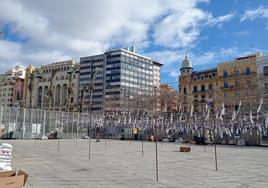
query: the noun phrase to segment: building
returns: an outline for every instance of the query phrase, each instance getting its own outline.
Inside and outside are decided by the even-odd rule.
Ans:
[[[25,77],[25,68],[22,66],[18,65],[13,68],[8,70],[4,73],[0,75],[0,105],[5,106],[21,106],[22,101],[23,97],[23,85]]]
[[[135,47],[124,49],[122,48],[109,50],[102,54],[80,58],[80,79],[79,86],[81,93],[84,93],[82,101],[83,101],[83,111],[86,112],[90,111],[90,86],[94,79],[94,86],[92,94],[92,102],[91,106],[92,111],[106,111],[104,110],[131,111],[137,109],[146,108],[147,99],[154,94],[154,86],[159,87],[160,83],[160,68],[162,64],[150,58],[140,55],[135,52]]]
[[[160,111],[165,112],[173,112],[178,110],[178,108],[177,101],[178,103],[177,93],[175,89],[170,86],[172,85],[168,84],[162,84],[161,83],[160,88],[159,96],[160,108],[161,106]]]
[[[194,112],[201,113],[209,106],[213,112],[215,107],[214,102],[216,96],[217,80],[217,68],[208,69],[200,71],[195,71],[193,70],[191,61],[188,58],[187,53],[181,65],[180,72],[179,83],[180,107],[182,112]]]
[[[72,60],[68,60],[66,61],[56,62],[54,63],[43,65],[39,68],[35,68],[31,66],[28,67],[26,73],[25,86],[24,84],[25,92],[24,99],[25,107],[30,108],[35,108],[51,110],[66,111],[78,111],[79,107],[79,92],[78,88],[79,74],[79,65]]]
[[[257,62],[257,58],[262,54],[256,53],[242,57],[236,58],[232,61],[218,64],[217,68],[218,80],[219,94],[218,92],[217,100],[218,108],[221,108],[222,104],[224,104],[227,111],[231,112],[239,109],[239,104],[241,101],[241,106],[240,110],[244,113],[249,113],[251,108],[253,111],[257,110],[259,102],[260,95],[258,88]]]
[[[258,57],[257,62],[257,70],[259,83],[258,84],[261,98],[263,98],[263,102],[262,109],[266,114],[268,111],[268,57],[267,55],[265,56]]]
[[[181,109],[184,112],[204,112],[208,107],[214,112],[222,110],[223,103],[227,113],[228,112],[232,113],[232,111],[240,109],[244,113],[249,113],[250,109],[254,111],[258,108],[260,96],[258,85],[258,80],[257,67],[257,59],[261,56],[260,52],[246,56],[237,58],[231,61],[218,64],[216,68],[198,71],[193,70],[191,61],[187,58],[187,53],[181,65],[179,80],[179,90]],[[266,61],[263,59],[258,60],[261,62]],[[264,87],[263,82],[261,87]]]

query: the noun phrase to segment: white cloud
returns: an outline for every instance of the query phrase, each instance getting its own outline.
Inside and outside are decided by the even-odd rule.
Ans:
[[[181,8],[171,14],[168,15],[154,26],[154,37],[157,44],[163,45],[171,47],[183,47],[187,46],[192,45],[195,40],[196,40],[200,33],[200,24],[205,20],[206,16],[205,12],[195,7],[195,4],[186,3],[186,1],[182,1]]]
[[[213,17],[210,13],[208,16],[208,20],[206,24],[210,26],[214,26],[216,25],[220,27],[221,27],[223,23],[230,21],[235,15],[235,13],[231,13],[229,14],[217,17]]]
[[[178,60],[183,58],[184,56],[184,55],[180,49],[180,51],[170,50],[165,50],[161,51],[155,51],[148,53],[145,54],[146,56],[151,57],[159,61],[166,66],[171,66],[179,62],[178,61]]]
[[[239,31],[232,33],[233,36],[242,37],[243,37],[247,36],[251,34],[251,32],[246,30],[242,30],[244,31]]]
[[[242,21],[249,20],[255,20],[257,18],[268,18],[268,7],[266,6],[261,5],[261,7],[260,5],[257,9],[253,9],[245,11],[243,15],[242,15],[240,20]]]
[[[194,3],[193,4],[187,3],[189,1],[180,1],[180,9],[179,9],[163,18],[162,20],[155,24],[154,29],[154,36],[156,44],[164,45],[170,47],[176,48],[177,47],[191,47],[197,40],[200,35],[202,28],[206,26],[212,27],[217,26],[221,27],[223,23],[230,21],[235,15],[235,13],[231,13],[223,16],[215,17],[209,12],[206,12],[196,7]]]
[[[178,78],[179,72],[175,70],[171,70],[170,72],[170,76],[176,78]]]
[[[161,54],[170,62],[174,61],[179,58],[177,53],[169,52],[165,48],[176,47],[189,47],[197,41],[203,25],[212,26],[220,24],[230,20],[232,16],[221,16],[215,19],[211,13],[204,11],[198,7],[198,3],[208,3],[208,0],[143,0],[128,1],[116,0],[100,0],[96,1],[80,0],[79,2],[71,0],[49,0],[45,1],[41,0],[29,0],[25,1],[15,0],[1,0],[0,5],[0,29],[7,24],[12,24],[12,30],[17,36],[27,40],[23,43],[12,39],[0,38],[1,45],[0,52],[0,73],[7,66],[17,62],[25,64],[30,64],[39,65],[42,60],[49,61],[53,58],[58,59],[72,57],[76,58],[101,52],[102,48],[119,47],[136,43],[138,50],[146,49],[152,44],[156,44],[164,48]],[[161,59],[158,54],[152,52],[151,55]]]

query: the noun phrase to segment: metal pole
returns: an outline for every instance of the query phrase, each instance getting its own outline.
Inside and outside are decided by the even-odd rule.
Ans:
[[[157,176],[159,176],[158,169],[158,153],[157,140],[158,142],[157,138],[158,140],[157,135],[158,137],[157,132],[157,128],[156,113],[157,104],[156,93],[156,86],[154,86],[154,94],[155,98],[154,113],[154,119],[155,135],[155,147],[156,161],[155,160],[156,164],[156,181],[158,182],[159,177]]]
[[[60,139],[58,137],[58,153],[60,150]]]
[[[2,125],[3,113],[3,106],[0,106],[0,125]],[[1,138],[2,136],[2,134],[0,134]]]
[[[10,131],[9,133],[10,129],[11,115],[11,111],[12,109],[10,106],[9,108],[9,112],[8,125],[7,135],[10,136]]]
[[[3,112],[3,106],[0,106],[0,124],[2,124]]]
[[[142,158],[144,154],[144,145],[143,140],[141,140],[142,146]]]
[[[204,145],[204,152],[206,152],[206,146],[205,139],[206,141],[205,137],[206,139],[205,134],[205,124],[206,120],[203,125],[203,131]]]
[[[43,133],[42,137],[44,140],[45,136],[45,128],[46,114],[46,110],[44,110],[43,113],[44,113],[43,122]]]
[[[215,158],[215,164],[216,172],[218,170],[217,159],[217,153],[216,138],[216,131],[217,123],[217,119],[215,119],[214,128],[214,144]]]
[[[60,127],[61,127],[61,130],[59,129],[59,131],[57,135],[58,136],[58,152],[60,151],[60,136],[59,136],[59,132],[61,132],[61,134],[63,134],[63,112],[61,111],[61,120],[60,120],[60,124],[62,125]],[[61,131],[62,131],[62,132]]]
[[[79,118],[80,114],[78,112],[78,119],[77,123],[76,136],[76,145],[77,147],[78,137],[78,132],[79,122]]]
[[[89,143],[88,146],[88,153],[89,151],[88,155],[88,159],[90,160],[90,156],[91,152],[90,154],[91,139],[89,134],[89,130],[92,124],[92,108],[91,110],[92,106],[92,96],[93,86],[91,82],[90,89],[90,97],[89,106],[90,118],[89,127],[87,128],[88,134]]]
[[[74,131],[73,133],[74,129],[74,110],[73,108],[72,121],[72,138],[74,138]]]
[[[105,152],[107,148],[107,139],[105,139]]]
[[[19,108],[17,106],[16,111],[16,115],[15,124],[16,126],[15,128],[17,131],[18,127],[18,122],[19,112]]]
[[[70,120],[69,115],[69,111],[68,109],[67,116],[66,124],[67,128],[66,132],[67,134],[67,139],[69,136],[69,125],[70,121],[69,118]]]
[[[26,108],[24,108],[23,111],[23,118],[22,131],[22,137],[24,140],[25,132],[25,128],[26,114]]]
[[[30,119],[31,133],[31,140],[33,136],[32,133],[33,135],[32,126],[32,108],[30,111]]]
[[[37,133],[38,119],[38,112],[40,111],[37,111],[35,125],[35,130],[34,143],[34,151],[36,147],[35,148],[36,144],[36,139]]]

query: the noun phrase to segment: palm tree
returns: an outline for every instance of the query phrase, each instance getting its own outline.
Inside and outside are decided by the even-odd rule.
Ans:
[[[74,93],[74,89],[72,84],[74,77],[75,74],[78,73],[78,68],[76,66],[72,66],[70,70],[66,73],[69,75],[68,80],[68,93],[67,104],[66,111],[69,111],[70,103],[70,98],[73,94]]]
[[[53,89],[54,91],[53,85],[53,81],[55,76],[58,71],[59,70],[56,69],[52,70],[50,82],[49,92],[48,90],[47,96],[49,100],[49,110],[51,110],[53,95]]]
[[[29,104],[30,108],[34,107],[32,106],[33,94],[33,90],[35,86],[35,79],[40,79],[42,78],[42,74],[40,73],[40,69],[38,69],[36,68],[30,75],[30,82],[28,86],[28,88],[30,92],[30,106]]]

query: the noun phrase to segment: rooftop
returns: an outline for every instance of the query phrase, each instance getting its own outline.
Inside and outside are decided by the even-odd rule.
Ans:
[[[207,69],[195,71],[194,70],[193,74],[196,74],[194,75],[199,74],[214,73],[217,72],[217,68],[209,68]]]

